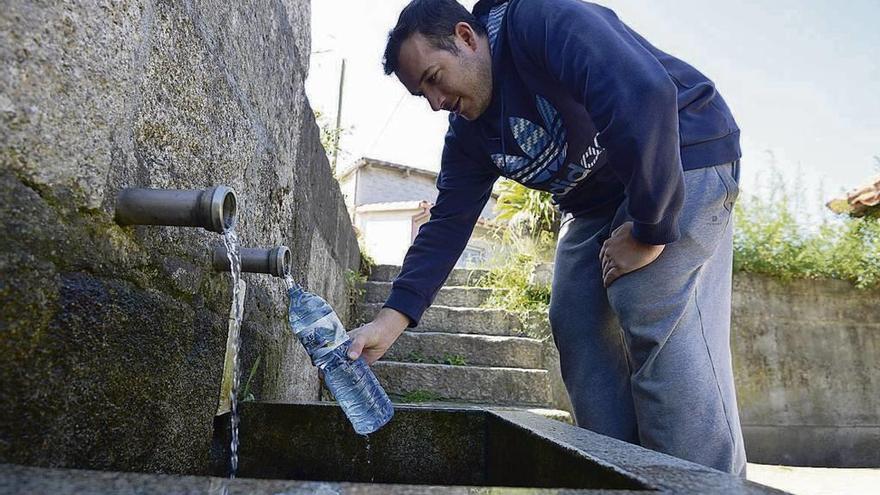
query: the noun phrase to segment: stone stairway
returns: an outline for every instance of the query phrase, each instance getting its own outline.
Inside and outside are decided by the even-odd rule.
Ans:
[[[552,374],[548,369],[548,360],[557,359],[550,348],[553,344],[527,336],[519,318],[503,310],[481,307],[494,290],[476,286],[487,271],[455,269],[416,328],[408,329],[382,359],[373,365],[373,369],[385,389],[396,403],[471,404],[507,408],[524,408],[555,419],[571,422],[570,413],[558,409]],[[359,319],[369,322],[381,308],[391,289],[391,283],[401,267],[381,265],[374,268],[370,280],[363,285],[364,300],[359,309]]]

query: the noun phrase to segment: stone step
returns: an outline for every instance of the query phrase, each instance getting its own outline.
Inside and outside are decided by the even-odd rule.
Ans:
[[[424,314],[418,326],[410,331],[421,332],[433,332],[509,336],[526,336],[522,323],[516,315],[500,309],[476,308],[457,308],[445,306],[431,306]],[[371,321],[382,307],[381,302],[371,304],[362,304],[358,306],[358,319],[362,322]]]
[[[520,405],[508,405],[504,406],[492,404],[472,403],[431,401],[411,402],[402,402],[396,399],[393,404],[432,409],[452,409],[459,410],[463,409],[474,410],[481,410],[485,409],[507,411],[511,410],[528,412],[542,416],[546,418],[555,420],[574,425],[572,415],[568,412],[563,410],[536,406]]]
[[[474,366],[497,366],[515,368],[534,369],[543,367],[543,342],[537,339],[517,337],[428,332],[416,332],[408,331],[403,333],[383,358],[389,361],[416,363],[443,364]]]
[[[443,287],[438,293],[434,300],[434,304],[442,306],[476,308],[481,307],[494,292],[502,292],[498,289],[474,287],[459,286],[457,287]],[[392,282],[378,282],[372,281],[364,283],[361,287],[364,293],[366,303],[384,303],[387,299],[391,290]]]
[[[461,269],[454,269],[444,284],[446,286],[476,286],[480,280],[488,274],[488,270],[475,269],[477,270]],[[399,272],[401,267],[394,265],[378,265],[373,267],[369,280],[380,282],[392,282]]]
[[[527,405],[544,406],[551,403],[551,387],[548,371],[540,369],[528,369],[492,367],[460,366],[379,361],[373,364],[372,369],[388,394],[404,401],[414,397],[427,398],[435,400],[485,403],[504,405]]]

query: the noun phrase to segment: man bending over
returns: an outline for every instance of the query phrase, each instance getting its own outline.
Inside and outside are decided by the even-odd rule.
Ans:
[[[439,177],[437,202],[408,252],[387,302],[373,321],[353,331],[352,356],[363,354],[370,364],[380,358],[408,326],[416,326],[462,252],[497,179],[502,175],[528,187],[550,192],[563,215],[556,256],[549,318],[578,426],[731,473],[744,475],[746,462],[735,394],[729,341],[732,258],[732,209],[738,193],[739,129],[722,97],[709,79],[688,64],[657,49],[606,8],[578,0],[481,0],[470,13],[454,0],[414,0],[403,10],[388,40],[384,64],[412,94],[426,98],[433,110],[451,112]]]

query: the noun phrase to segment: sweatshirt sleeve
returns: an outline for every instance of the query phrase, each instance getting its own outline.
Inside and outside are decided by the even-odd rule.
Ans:
[[[680,153],[677,89],[664,67],[630,32],[611,10],[579,0],[519,0],[511,3],[507,29],[512,49],[541,69],[547,71],[569,91],[575,100],[584,105],[599,131],[599,142],[607,151],[612,172],[623,182],[628,202],[627,212],[634,222],[633,237],[643,243],[659,245],[673,242],[679,238],[678,219],[684,196],[683,174]]]
[[[481,212],[490,197],[492,187],[499,174],[492,168],[479,162],[463,152],[450,126],[443,151],[440,172],[437,180],[438,196],[435,206],[430,211],[431,219],[421,227],[406,255],[400,273],[393,283],[391,292],[384,306],[400,311],[410,319],[411,327],[415,327],[423,314],[448,276],[466,246]]]

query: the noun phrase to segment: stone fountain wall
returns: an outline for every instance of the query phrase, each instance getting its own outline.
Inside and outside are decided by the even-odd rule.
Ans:
[[[5,406],[0,425],[0,462],[120,470],[199,473],[206,469],[214,414],[220,393],[230,297],[229,275],[212,272],[209,253],[220,237],[199,229],[117,226],[112,220],[115,194],[123,187],[199,189],[223,183],[239,193],[239,236],[244,246],[288,245],[292,250],[295,276],[347,314],[346,272],[358,268],[358,248],[339,190],[320,145],[318,129],[304,91],[310,49],[308,0],[180,1],[121,0],[60,2],[5,2],[0,14],[0,253],[0,402]],[[299,345],[285,329],[286,302],[280,280],[245,274],[248,287],[243,328],[243,370],[248,373],[259,356],[250,390],[258,400],[311,400],[319,398],[318,380]]]

